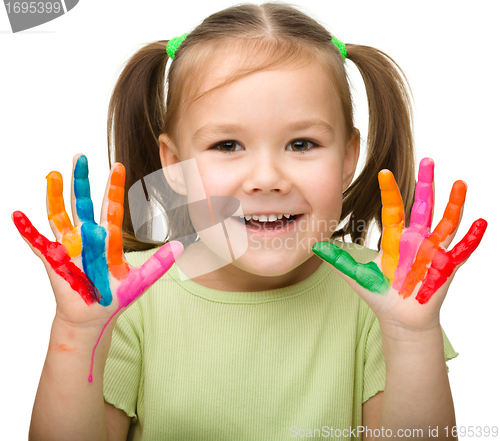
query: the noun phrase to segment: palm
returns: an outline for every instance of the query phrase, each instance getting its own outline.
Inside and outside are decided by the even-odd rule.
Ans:
[[[59,172],[51,172],[47,177],[47,199],[48,217],[57,241],[52,242],[38,232],[22,212],[14,212],[13,219],[18,230],[45,264],[57,302],[56,317],[73,326],[94,326],[102,327],[96,346],[107,324],[140,296],[160,277],[170,268],[176,258],[182,251],[182,246],[178,241],[165,245],[140,267],[134,268],[127,263],[123,255],[121,227],[123,216],[123,209],[125,170],[121,164],[115,164],[111,171],[101,214],[100,226],[94,221],[93,206],[90,196],[87,159],[80,155],[75,162],[72,185],[72,209],[75,225],[72,224],[65,210],[62,192],[62,178]]]
[[[433,189],[433,162],[426,158],[420,162],[419,177],[416,189],[410,224],[406,229],[404,225],[404,209],[399,190],[391,172],[387,170],[379,172],[379,180],[383,207],[382,212],[383,233],[380,252],[374,261],[367,264],[358,263],[347,253],[329,242],[319,242],[313,246],[313,251],[340,271],[341,275],[375,312],[379,321],[410,329],[423,329],[438,322],[439,311],[456,268],[466,260],[479,244],[488,223],[482,219],[475,221],[467,234],[452,250],[446,251],[456,232],[459,224],[467,186],[461,181],[455,182],[443,217],[431,234],[430,229],[432,220],[434,200]]]

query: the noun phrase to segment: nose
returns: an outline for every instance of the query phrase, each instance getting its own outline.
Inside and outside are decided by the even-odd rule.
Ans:
[[[249,164],[248,172],[244,180],[243,187],[247,193],[254,193],[258,192],[267,193],[281,193],[285,194],[289,192],[292,186],[290,178],[286,170],[286,166],[283,162],[283,158],[281,158],[269,151],[261,151],[255,154]]]

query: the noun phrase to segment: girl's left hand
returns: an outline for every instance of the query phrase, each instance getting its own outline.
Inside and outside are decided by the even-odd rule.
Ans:
[[[404,228],[404,208],[399,189],[391,172],[383,169],[379,174],[379,181],[383,206],[382,211],[382,224],[383,228],[380,252],[374,260],[366,264],[357,263],[346,251],[329,242],[317,242],[313,247],[313,252],[336,268],[344,279],[363,299],[375,313],[381,326],[395,327],[414,331],[430,329],[439,325],[439,311],[453,277],[458,267],[465,262],[479,244],[488,224],[483,218],[476,220],[462,240],[451,251],[446,251],[452,241],[459,226],[467,187],[463,181],[456,181],[453,186],[448,204],[442,219],[432,233],[430,232],[434,202],[433,176],[434,164],[430,158],[424,158],[420,164],[418,181],[415,192],[415,201],[412,208],[410,226]]]

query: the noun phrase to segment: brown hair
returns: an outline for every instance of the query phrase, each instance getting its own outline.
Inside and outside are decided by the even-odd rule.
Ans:
[[[167,40],[150,43],[135,53],[125,66],[113,91],[108,111],[108,145],[110,166],[113,160],[123,163],[127,171],[125,193],[137,181],[161,168],[158,136],[164,132],[172,139],[177,139],[176,128],[182,109],[209,91],[196,95],[204,75],[227,52],[240,55],[239,66],[229,78],[214,88],[219,88],[244,76],[260,70],[314,61],[319,62],[331,80],[338,97],[344,118],[345,136],[354,134],[353,109],[347,74],[339,51],[331,41],[331,34],[313,19],[290,5],[279,3],[266,3],[261,5],[245,4],[231,7],[211,15],[190,33],[178,49],[169,69],[166,85],[165,74],[168,57],[166,50]],[[406,208],[406,220],[408,221],[412,203],[415,181],[411,102],[404,75],[399,67],[388,55],[371,47],[347,44],[347,58],[357,66],[365,82],[369,111],[369,122],[366,163],[360,175],[344,193],[341,221],[346,222],[343,229],[335,232],[332,237],[350,236],[353,242],[364,243],[369,225],[373,220],[381,229],[381,200],[377,177],[379,170],[386,168],[393,172]],[[195,232],[186,207],[167,216],[168,238],[186,236]],[[123,229],[125,251],[149,249],[157,244],[143,242],[135,238],[129,209],[130,201],[125,197]],[[163,191],[151,195],[163,208],[177,194],[166,185]],[[166,103],[164,97],[165,85],[168,89]],[[361,223],[364,228],[355,227]]]

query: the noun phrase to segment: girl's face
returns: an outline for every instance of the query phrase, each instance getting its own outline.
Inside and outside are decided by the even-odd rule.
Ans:
[[[164,134],[160,138],[162,163],[164,167],[195,157],[206,196],[229,196],[239,199],[244,215],[299,215],[294,222],[279,230],[253,229],[234,217],[227,222],[228,233],[245,231],[248,238],[248,248],[244,254],[232,263],[204,277],[200,284],[228,291],[257,291],[282,287],[297,283],[312,274],[322,262],[311,250],[313,243],[329,238],[338,225],[342,206],[342,194],[353,178],[359,153],[359,131],[350,139],[345,138],[343,117],[337,97],[319,65],[311,64],[304,67],[262,71],[247,76],[217,90],[212,91],[196,101],[181,114],[177,144]],[[231,70],[231,61],[225,63],[214,76],[206,79],[201,89],[205,91],[220,83]],[[180,187],[167,176],[170,185]],[[224,281],[219,287],[215,280]],[[186,182],[188,197],[190,184]]]

